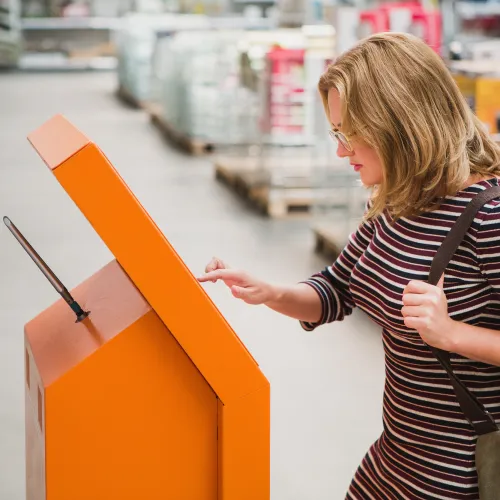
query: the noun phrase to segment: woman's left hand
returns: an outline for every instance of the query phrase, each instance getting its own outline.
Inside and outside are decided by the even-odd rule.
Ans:
[[[444,274],[436,286],[434,286],[422,281],[410,281],[403,291],[403,302],[402,313],[405,325],[409,328],[416,330],[427,344],[440,349],[449,350],[449,338],[453,329],[452,327],[453,321],[448,314],[447,300],[443,290]]]

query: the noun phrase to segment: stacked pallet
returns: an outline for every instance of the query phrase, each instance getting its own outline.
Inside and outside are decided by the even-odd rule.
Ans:
[[[244,198],[252,205],[267,215],[274,218],[281,218],[294,215],[312,215],[316,206],[328,202],[331,208],[346,206],[349,202],[349,191],[348,187],[353,181],[352,176],[347,169],[343,170],[346,165],[334,165],[330,167],[326,158],[318,158],[305,154],[293,156],[275,156],[271,155],[263,157],[222,157],[215,160],[215,173],[216,179],[226,184],[238,195]],[[334,176],[336,195],[331,195],[332,187],[330,182],[324,182],[330,177]]]
[[[167,141],[178,149],[179,149],[189,154],[197,156],[208,154],[213,152],[215,148],[215,144],[191,137],[188,135],[174,129],[165,119],[160,106],[152,104],[147,104],[145,107],[149,115],[151,122],[160,132]]]
[[[146,107],[146,103],[140,100],[129,91],[124,85],[120,85],[117,89],[116,94],[117,98],[123,103],[135,109],[141,109]]]
[[[313,226],[313,230],[315,239],[315,251],[316,253],[325,257],[332,261],[336,259],[346,244],[348,237],[348,232],[342,222],[338,221],[335,222],[332,221],[328,222],[319,223]]]

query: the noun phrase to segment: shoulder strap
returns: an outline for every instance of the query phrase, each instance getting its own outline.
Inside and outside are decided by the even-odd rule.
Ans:
[[[428,282],[436,286],[438,282],[459,246],[478,212],[483,205],[500,196],[500,186],[494,186],[484,190],[475,196],[453,226],[438,250],[432,262]],[[453,371],[450,360],[450,353],[433,347],[429,346],[434,355],[446,371],[449,377],[462,411],[475,430],[478,435],[486,434],[498,430],[495,420],[486,410],[484,406],[467,388],[457,377]]]

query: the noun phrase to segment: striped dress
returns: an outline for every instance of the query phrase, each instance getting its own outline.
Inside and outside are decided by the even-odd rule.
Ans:
[[[479,182],[446,199],[439,209],[413,219],[403,218],[391,226],[386,214],[360,226],[334,264],[305,281],[317,291],[322,301],[322,319],[317,323],[302,322],[302,327],[309,331],[324,323],[342,320],[357,306],[367,313],[383,329],[386,375],[383,403],[383,431],[381,437],[372,445],[355,474],[346,497],[350,500],[397,500],[406,499],[479,500],[474,454],[476,435],[460,410],[447,376],[417,332],[406,327],[401,313],[403,290],[410,280],[427,280],[432,259],[449,230],[463,211],[473,195],[492,185],[498,185],[498,179]],[[444,286],[450,317],[480,327],[500,330],[500,198],[487,204],[480,210],[445,274]],[[500,424],[500,368],[452,354],[452,364],[458,376],[479,398]]]

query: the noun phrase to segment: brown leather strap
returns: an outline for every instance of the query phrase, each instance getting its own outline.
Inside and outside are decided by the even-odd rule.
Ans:
[[[500,186],[493,186],[482,191],[474,197],[451,229],[435,255],[430,270],[428,282],[436,286],[438,282],[459,246],[476,215],[483,205],[500,196]],[[450,353],[429,346],[435,356],[446,371],[449,377],[462,411],[475,430],[478,435],[486,434],[490,432],[496,432],[498,428],[491,414],[487,412],[484,406],[467,388],[457,377],[454,373],[450,361]]]

